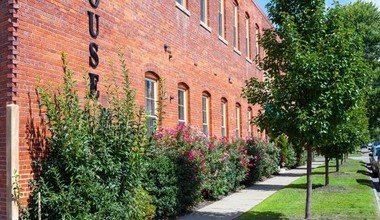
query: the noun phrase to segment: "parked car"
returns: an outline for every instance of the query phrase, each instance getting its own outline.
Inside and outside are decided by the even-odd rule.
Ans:
[[[379,176],[379,172],[380,154],[380,145],[374,145],[372,148],[371,152],[369,154],[370,163],[373,175],[375,176]]]

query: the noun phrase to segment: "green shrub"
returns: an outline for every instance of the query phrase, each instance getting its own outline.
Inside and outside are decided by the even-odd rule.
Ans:
[[[294,168],[297,164],[296,158],[296,154],[292,144],[291,143],[290,144],[286,135],[282,134],[283,135],[278,136],[275,141],[277,148],[280,149],[280,164],[284,163],[286,167],[290,168]]]
[[[306,164],[307,158],[307,154],[305,150],[303,149],[305,148],[300,147],[299,148],[295,148],[296,166],[301,166]]]
[[[207,138],[200,132],[194,129],[181,125],[176,129],[162,129],[153,135],[153,147],[146,176],[145,187],[150,194],[154,197],[154,203],[157,208],[156,212],[156,216],[162,218],[175,216],[188,209],[201,199],[201,195],[206,199],[216,199],[238,188],[248,172],[249,158],[245,149],[243,141],[237,141],[230,143],[225,139]]]
[[[245,185],[249,185],[262,179],[263,167],[262,162],[263,164],[262,159],[263,159],[265,154],[265,150],[264,143],[255,138],[251,138],[253,139],[249,139],[246,141],[246,145],[245,147],[248,153],[248,155],[252,156],[251,159],[250,163],[251,165],[250,170],[246,179],[244,182]]]
[[[246,179],[244,182],[245,185],[249,185],[255,182],[263,179],[263,177],[267,177],[278,172],[279,160],[279,151],[273,143],[268,142],[260,140],[255,138],[250,139],[246,140],[245,147],[249,156],[251,156],[250,162],[251,166],[250,165],[250,170]]]
[[[245,148],[245,142],[242,140],[236,140],[232,142],[228,145],[228,149],[230,154],[231,155],[229,161],[228,159],[229,164],[228,166],[229,168],[227,173],[228,173],[228,181],[230,184],[230,188],[229,186],[230,191],[234,191],[240,187],[243,180],[247,177],[250,165],[250,161],[251,157],[248,155],[248,151]]]
[[[234,191],[241,186],[241,182],[246,178],[249,168],[250,157],[244,147],[244,141],[239,140],[229,143],[227,139],[222,139],[218,140],[215,138],[211,138],[204,152],[206,163],[206,172],[204,172],[204,180],[202,184],[202,192],[205,199],[217,199],[225,195],[229,192]]]
[[[227,171],[230,170],[228,161],[230,157],[227,146],[228,146],[228,141],[219,141],[213,137],[207,145],[207,149],[204,149],[205,153],[206,165],[207,172],[203,174],[202,189],[202,194],[205,199],[210,199],[212,200],[217,199],[229,192],[230,189],[229,184],[228,175]]]
[[[157,155],[149,161],[144,186],[153,197],[153,203],[156,207],[156,217],[173,217],[183,212],[193,205],[198,201],[200,180],[196,176],[196,172],[193,168],[193,164],[185,158],[178,155],[161,153]]]
[[[148,164],[144,181],[144,186],[153,197],[153,202],[156,207],[156,216],[160,218],[173,217],[185,211],[195,204],[200,198],[200,187],[202,179],[201,173],[202,169],[201,164],[203,156],[196,146],[205,141],[204,137],[187,128],[182,126],[177,129],[162,129],[151,138],[153,142]]]
[[[294,146],[290,144],[288,150],[286,160],[286,167],[290,168],[291,169],[295,168],[296,166],[297,168],[297,162],[296,153],[293,147]]]
[[[82,102],[75,88],[76,83],[73,79],[73,74],[67,66],[66,57],[63,55],[64,69],[64,86],[55,91],[45,88],[39,88],[38,91],[41,98],[41,107],[46,113],[47,124],[51,135],[47,140],[49,152],[44,161],[34,161],[41,164],[41,172],[31,195],[29,210],[33,219],[37,219],[37,194],[41,193],[42,219],[141,219],[152,218],[152,212],[154,208],[150,203],[150,196],[140,187],[142,176],[141,171],[143,167],[145,151],[147,147],[146,130],[143,113],[136,110],[134,102],[134,91],[130,89],[124,60],[121,58],[122,70],[125,81],[124,91],[118,91],[118,87],[109,86],[107,93],[109,101],[107,109],[98,103],[95,97],[88,90]]]
[[[134,212],[132,216],[131,215],[131,219],[142,220],[147,220],[154,219],[156,211],[156,207],[153,204],[153,200],[152,196],[149,195],[148,192],[141,187],[136,187],[135,190],[134,202],[131,207],[135,207],[137,210],[141,210],[138,212]]]
[[[279,162],[280,156],[280,152],[277,148],[274,143],[268,142],[263,145],[266,147],[262,165],[263,166],[262,175],[266,177],[268,177],[278,172]]]

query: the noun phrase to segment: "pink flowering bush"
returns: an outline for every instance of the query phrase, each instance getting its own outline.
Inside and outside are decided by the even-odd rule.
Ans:
[[[268,176],[277,172],[279,161],[279,151],[273,144],[254,139],[242,140],[235,140],[231,141],[226,138],[219,139],[215,137],[206,138],[204,134],[197,130],[186,126],[180,125],[175,129],[165,128],[161,129],[151,137],[152,141],[152,146],[150,160],[147,165],[146,178],[144,182],[145,188],[153,198],[153,203],[156,207],[156,218],[170,218],[178,215],[187,210],[197,202],[206,199],[217,199],[226,194],[237,189],[243,184],[250,184],[260,179],[264,176]]]
[[[249,155],[253,155],[250,160],[251,165],[249,173],[247,177],[244,182],[244,184],[249,185],[255,182],[263,179],[263,177],[268,177],[278,172],[278,169],[280,161],[280,150],[272,143],[254,138],[250,138],[245,141],[245,147]]]
[[[210,146],[207,155],[207,168],[208,172],[205,173],[203,182],[202,183],[202,193],[205,199],[217,199],[222,196],[227,194],[229,192],[234,191],[241,186],[241,182],[245,179],[249,171],[250,161],[250,157],[244,147],[244,141],[234,141],[230,142],[224,138],[222,139],[210,138]]]
[[[156,218],[170,218],[176,216],[185,211],[201,199],[201,190],[202,174],[205,170],[205,165],[203,153],[200,147],[206,145],[206,139],[204,135],[187,127],[180,126],[176,129],[161,129],[151,137],[152,147],[147,165],[146,176],[143,182],[144,187],[153,198],[153,203],[156,207]]]

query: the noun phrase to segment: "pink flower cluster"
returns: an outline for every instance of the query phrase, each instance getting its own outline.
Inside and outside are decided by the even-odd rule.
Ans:
[[[207,146],[208,149],[213,150],[215,149],[215,145],[211,143],[208,143]]]
[[[220,159],[222,161],[224,161],[230,156],[228,152],[226,150]]]
[[[187,154],[187,158],[189,161],[193,161],[197,158],[199,158],[203,157],[203,154],[201,150],[195,150],[194,149],[190,150]]]

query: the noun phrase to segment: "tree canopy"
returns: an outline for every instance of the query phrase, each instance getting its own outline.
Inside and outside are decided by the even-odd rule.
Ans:
[[[369,129],[372,139],[379,139],[380,135],[380,105],[378,105],[378,101],[380,98],[380,12],[376,5],[370,2],[357,1],[353,3],[346,5],[341,8],[345,21],[345,25],[355,27],[355,31],[358,35],[362,35],[363,39],[364,54],[365,61],[369,66],[369,70],[373,76],[372,88],[367,88],[367,92],[365,95],[367,98],[366,102],[367,114],[369,118]]]
[[[369,82],[369,75],[368,66],[364,60],[365,55],[362,36],[356,32],[355,27],[345,25],[345,18],[340,5],[326,10],[324,1],[320,0],[309,1],[293,0],[272,0],[267,6],[270,20],[274,23],[274,28],[266,30],[260,41],[265,51],[265,57],[261,60],[260,65],[265,75],[263,82],[254,77],[248,81],[242,95],[251,103],[262,105],[263,110],[256,118],[256,123],[273,137],[283,133],[287,135],[291,142],[308,150],[308,187],[306,211],[306,218],[311,218],[311,150],[320,149],[330,144],[341,124],[350,120],[348,112],[358,106],[363,96],[363,90]]]

